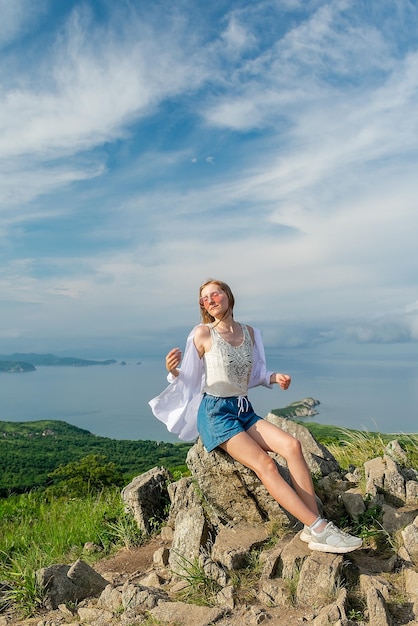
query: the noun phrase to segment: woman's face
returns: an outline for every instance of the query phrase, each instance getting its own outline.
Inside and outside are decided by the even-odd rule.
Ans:
[[[202,289],[200,297],[200,303],[212,317],[217,317],[224,314],[229,309],[229,301],[228,297],[216,283],[209,283]]]

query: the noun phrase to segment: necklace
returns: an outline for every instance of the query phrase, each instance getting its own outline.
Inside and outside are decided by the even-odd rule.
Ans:
[[[243,330],[240,324],[232,320],[230,324],[225,327],[219,327],[219,325],[223,320],[219,320],[216,324],[212,324],[212,328],[226,341],[232,345],[235,346],[241,345],[243,338]]]

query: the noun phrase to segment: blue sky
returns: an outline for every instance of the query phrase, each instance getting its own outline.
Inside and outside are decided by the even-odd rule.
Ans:
[[[229,282],[237,298],[236,318],[262,328],[267,346],[303,347],[340,346],[367,349],[382,345],[415,353],[418,337],[418,53],[418,4],[405,0],[309,0],[113,1],[0,0],[1,99],[0,105],[0,352],[28,351],[106,355],[160,351],[184,341],[186,331],[198,321],[197,288],[209,276]]]

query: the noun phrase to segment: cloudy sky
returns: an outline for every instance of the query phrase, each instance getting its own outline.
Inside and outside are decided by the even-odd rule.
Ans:
[[[418,32],[418,5],[411,0],[209,0],[117,0],[36,0],[0,0],[0,259],[0,352],[21,351],[91,354],[159,352],[178,342],[198,319],[197,288],[208,276],[228,281],[237,297],[236,318],[263,328],[266,346],[298,347],[331,345],[416,347],[418,339]]]

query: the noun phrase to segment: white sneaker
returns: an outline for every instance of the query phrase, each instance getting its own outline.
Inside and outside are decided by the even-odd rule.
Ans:
[[[307,543],[309,543],[312,538],[312,532],[310,528],[310,527],[305,525],[301,532],[300,531],[299,539],[304,542]]]
[[[328,522],[328,523],[322,532],[311,531],[311,538],[307,546],[312,550],[334,553],[346,553],[360,548],[362,544],[362,539],[351,535],[337,528],[332,522]]]

